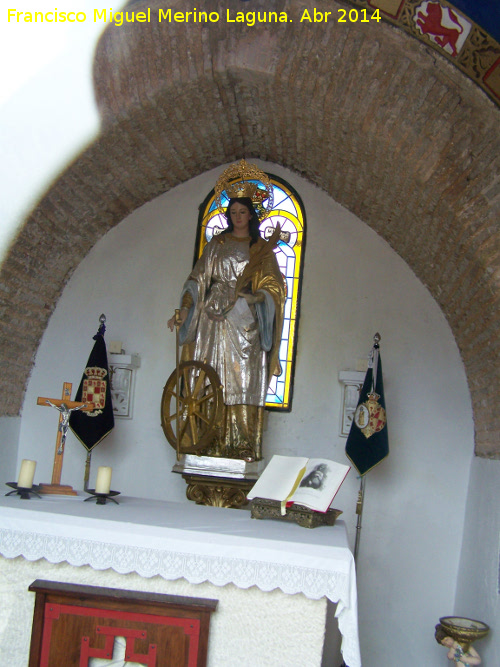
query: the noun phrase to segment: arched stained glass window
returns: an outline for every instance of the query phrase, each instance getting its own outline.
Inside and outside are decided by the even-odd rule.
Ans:
[[[286,295],[283,330],[279,356],[282,373],[272,378],[266,398],[266,408],[273,410],[290,411],[292,404],[294,369],[297,341],[298,326],[303,260],[305,244],[305,211],[299,195],[291,186],[278,177],[268,174],[273,188],[273,207],[270,213],[260,224],[260,234],[265,239],[269,239],[278,223],[281,228],[281,238],[275,250],[278,263],[286,284]],[[201,255],[206,244],[227,226],[226,220],[217,207],[213,189],[200,207],[195,255],[195,262]],[[222,206],[227,206],[229,200],[222,198]],[[259,184],[259,180],[252,181]]]

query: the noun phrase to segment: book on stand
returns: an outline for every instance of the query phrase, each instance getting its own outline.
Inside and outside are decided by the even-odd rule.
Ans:
[[[277,501],[281,504],[281,514],[285,516],[286,508],[294,504],[303,506],[317,512],[327,512],[334,498],[350,470],[350,466],[322,458],[293,457],[274,455],[247,496],[249,500],[259,498]]]

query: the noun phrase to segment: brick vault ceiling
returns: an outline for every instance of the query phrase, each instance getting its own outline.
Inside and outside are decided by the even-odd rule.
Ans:
[[[216,166],[246,156],[279,163],[316,184],[379,233],[408,264],[437,300],[452,329],[464,361],[473,403],[476,454],[500,459],[500,419],[496,403],[500,390],[499,345],[500,298],[499,185],[500,111],[476,86],[436,53],[387,24],[336,24],[334,29],[295,23],[229,27],[224,21],[212,24],[152,23],[108,27],[96,50],[94,74],[97,101],[103,121],[100,137],[71,164],[35,207],[2,265],[0,282],[2,383],[0,414],[18,415],[39,341],[67,280],[98,239],[135,209],[178,184]],[[203,9],[224,12],[214,0],[207,0]],[[294,0],[285,4],[291,14]],[[155,1],[143,5],[154,10]]]

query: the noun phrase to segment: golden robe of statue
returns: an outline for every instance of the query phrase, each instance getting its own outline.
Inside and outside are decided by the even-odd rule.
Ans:
[[[271,244],[260,238],[250,247],[250,237],[240,238],[228,232],[214,237],[207,245],[184,286],[181,301],[182,305],[189,308],[188,316],[180,330],[180,343],[184,345],[183,360],[193,359],[205,362],[215,369],[223,386],[225,414],[219,438],[202,454],[256,460],[262,459],[262,434],[264,405],[270,377],[281,373],[278,356],[282,330],[285,295],[285,284]],[[255,296],[255,304],[248,299],[236,295],[244,292]]]

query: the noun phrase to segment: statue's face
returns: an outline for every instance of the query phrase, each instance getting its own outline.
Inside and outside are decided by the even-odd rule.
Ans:
[[[237,236],[248,236],[249,230],[249,222],[251,218],[251,214],[248,208],[243,203],[236,202],[230,206],[230,216],[233,226],[233,234]]]

